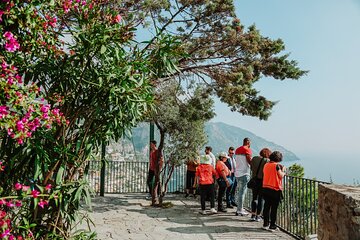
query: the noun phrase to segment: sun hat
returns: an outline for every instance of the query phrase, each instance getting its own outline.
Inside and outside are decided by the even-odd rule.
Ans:
[[[200,163],[203,164],[211,164],[212,160],[211,162],[211,157],[208,155],[202,155],[200,158]]]
[[[229,158],[226,152],[220,152],[218,156],[220,157],[218,158],[223,158],[224,157]]]

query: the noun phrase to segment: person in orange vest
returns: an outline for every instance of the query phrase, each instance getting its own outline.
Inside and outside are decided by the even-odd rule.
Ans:
[[[196,176],[194,186],[195,188],[198,183],[199,185],[200,194],[201,208],[201,214],[206,214],[205,207],[205,202],[207,195],[210,199],[210,213],[218,213],[215,209],[215,200],[214,183],[214,179],[215,179],[219,178],[213,166],[212,165],[212,160],[210,156],[208,155],[203,155],[200,159],[200,165],[197,167],[196,172]]]
[[[264,221],[262,228],[266,230],[273,231],[277,229],[276,225],[276,221],[277,211],[279,205],[282,198],[282,191],[283,189],[282,184],[282,180],[285,175],[286,168],[278,163],[282,161],[283,157],[282,153],[278,151],[275,151],[269,156],[270,162],[266,163],[263,170],[263,197],[265,201],[263,213]]]

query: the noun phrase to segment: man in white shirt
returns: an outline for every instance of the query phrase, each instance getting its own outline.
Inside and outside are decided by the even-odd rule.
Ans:
[[[250,178],[250,164],[252,156],[252,151],[250,148],[250,139],[248,138],[244,138],[243,143],[243,145],[235,150],[235,175],[237,182],[236,192],[237,204],[237,208],[236,215],[244,216],[250,214],[243,209],[243,204],[247,189],[247,184]]]
[[[212,152],[212,147],[210,146],[206,146],[205,149],[205,154],[210,156],[211,160],[211,164],[215,169],[216,165],[216,158]]]

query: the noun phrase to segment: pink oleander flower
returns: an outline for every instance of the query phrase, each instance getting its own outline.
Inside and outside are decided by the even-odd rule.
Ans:
[[[0,205],[6,205],[7,201],[4,199],[0,199]]]
[[[11,230],[7,229],[0,235],[0,238],[5,238],[10,235],[10,231]]]
[[[4,33],[3,36],[6,40],[10,40],[14,38],[13,34],[10,32],[8,31]]]
[[[4,11],[0,10],[0,22],[2,22],[2,16],[4,13]]]
[[[34,197],[32,198],[37,198],[39,196],[40,192],[36,190],[32,190],[31,193],[31,195]]]
[[[120,23],[122,18],[120,14],[119,14],[114,18],[114,22],[119,23]]]
[[[8,213],[4,212],[6,211],[0,210],[0,219],[3,219],[6,215]]]
[[[5,47],[6,51],[11,52],[13,52],[19,49],[20,47],[19,43],[17,41],[12,33],[7,31],[7,32],[4,33],[3,36],[7,41],[5,44]]]
[[[27,192],[29,190],[30,186],[23,185],[22,187],[22,191]]]
[[[49,190],[53,187],[52,186],[51,184],[47,184],[45,187],[45,190]]]
[[[44,208],[44,206],[48,205],[48,201],[41,199],[40,198],[40,202],[38,204],[39,207]]]
[[[50,107],[50,105],[42,105],[40,109],[41,112],[46,113],[49,111]]]
[[[6,106],[0,106],[0,119],[6,116],[7,114],[8,116],[8,107]]]
[[[16,122],[16,127],[18,131],[23,131],[25,129],[24,124],[21,120]]]
[[[10,235],[8,239],[11,240],[15,240],[15,239],[14,235]]]
[[[24,142],[22,138],[17,138],[16,140],[19,145],[23,144]]]
[[[17,182],[14,186],[16,190],[21,190],[22,188],[22,184],[18,183]]]
[[[17,207],[21,207],[22,206],[22,202],[20,200],[16,200],[15,205]]]
[[[8,201],[6,204],[6,206],[10,208],[15,207],[15,205],[12,201]]]

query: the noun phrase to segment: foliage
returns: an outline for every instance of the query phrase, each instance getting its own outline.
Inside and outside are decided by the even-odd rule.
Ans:
[[[2,147],[0,151],[2,165],[5,170],[0,174],[0,183],[3,188],[0,199],[5,199],[14,195],[14,183],[24,184],[31,187],[32,191],[42,192],[42,186],[53,185],[51,196],[43,209],[37,204],[36,199],[24,201],[21,210],[11,212],[11,222],[4,230],[31,238],[44,239],[68,239],[73,225],[83,217],[77,213],[82,202],[89,204],[91,194],[87,184],[82,180],[86,170],[87,161],[91,159],[92,152],[109,139],[117,139],[144,117],[142,115],[152,108],[153,88],[151,81],[156,73],[151,71],[154,58],[150,50],[140,48],[133,39],[136,30],[131,22],[124,22],[120,13],[125,15],[124,9],[116,5],[117,1],[80,1],[62,0],[40,1],[23,1],[9,0],[0,2],[0,42],[2,50],[0,56],[2,62],[0,120]],[[77,237],[81,240],[86,235],[79,233]],[[28,236],[29,232],[39,234],[36,236]],[[52,123],[63,124],[52,128]],[[8,208],[0,206],[6,212]]]
[[[287,169],[287,173],[288,175],[298,177],[303,178],[305,174],[304,167],[303,167],[299,164],[295,164],[297,163],[293,164]]]
[[[204,129],[205,123],[213,117],[213,100],[209,98],[207,93],[199,85],[194,89],[192,94],[187,94],[184,92],[179,91],[179,87],[175,81],[168,81],[158,94],[161,104],[157,105],[156,112],[154,112],[150,119],[156,124],[160,132],[161,139],[167,139],[164,148],[166,165],[163,171],[162,179],[158,183],[163,182],[167,183],[171,177],[174,167],[180,165],[186,160],[192,160],[197,158],[201,148],[207,141]],[[162,189],[159,202],[162,203],[162,197],[166,194],[167,184]],[[162,144],[159,144],[159,150],[162,151]],[[166,171],[168,166],[172,170]]]
[[[263,77],[270,77],[281,80],[288,79],[298,79],[306,72],[297,67],[296,61],[288,59],[289,54],[283,52],[285,48],[283,41],[279,39],[273,40],[260,34],[254,25],[246,29],[235,14],[234,1],[230,0],[220,1],[201,0],[203,1],[177,0],[146,1],[134,1],[128,0],[121,3],[131,9],[139,9],[130,15],[124,17],[144,26],[144,31],[152,32],[144,37],[154,36],[145,42],[145,49],[152,49],[158,37],[162,34],[167,33],[177,37],[180,41],[179,51],[185,53],[177,59],[176,73],[172,72],[162,73],[161,81],[177,78],[181,86],[191,85],[195,81],[205,83],[208,92],[219,97],[221,101],[228,104],[232,111],[236,111],[244,115],[254,116],[264,120],[268,118],[275,103],[260,95],[258,91],[254,88],[253,84]]]
[[[221,101],[228,104],[232,111],[236,111],[244,115],[255,116],[262,120],[266,120],[270,116],[271,110],[275,103],[260,95],[258,91],[254,88],[253,84],[263,77],[271,77],[282,80],[287,78],[298,79],[306,72],[298,68],[296,62],[288,59],[288,55],[281,52],[285,49],[284,44],[280,39],[274,40],[262,36],[254,25],[245,30],[236,16],[234,8],[234,1],[230,0],[220,1],[205,0],[201,1],[177,0],[147,1],[133,1],[129,0],[120,3],[130,9],[138,9],[131,14],[123,17],[143,26],[142,32],[151,32],[143,37],[152,36],[144,41],[145,49],[151,49],[159,54],[153,54],[158,60],[153,71],[157,73],[155,81],[158,91],[155,99],[162,99],[162,89],[166,82],[178,81],[176,95],[180,95],[184,92],[195,93],[188,90],[198,86],[208,99],[215,95],[219,97]],[[158,100],[156,104],[156,111],[152,114],[150,119],[156,123],[160,131],[160,142],[159,149],[162,150],[165,136],[162,132],[169,131],[170,128],[164,128],[156,122],[163,120],[164,115],[158,113],[163,108],[168,109],[165,102]],[[175,47],[171,47],[171,51],[165,48],[157,49],[160,41],[175,39]],[[176,115],[175,111],[183,111],[171,103],[172,108],[167,113]],[[184,152],[182,146],[174,145],[173,151],[179,153]],[[176,132],[169,133],[170,138],[181,139]],[[163,38],[163,34],[169,34],[168,38]],[[192,151],[184,151],[188,154]]]

